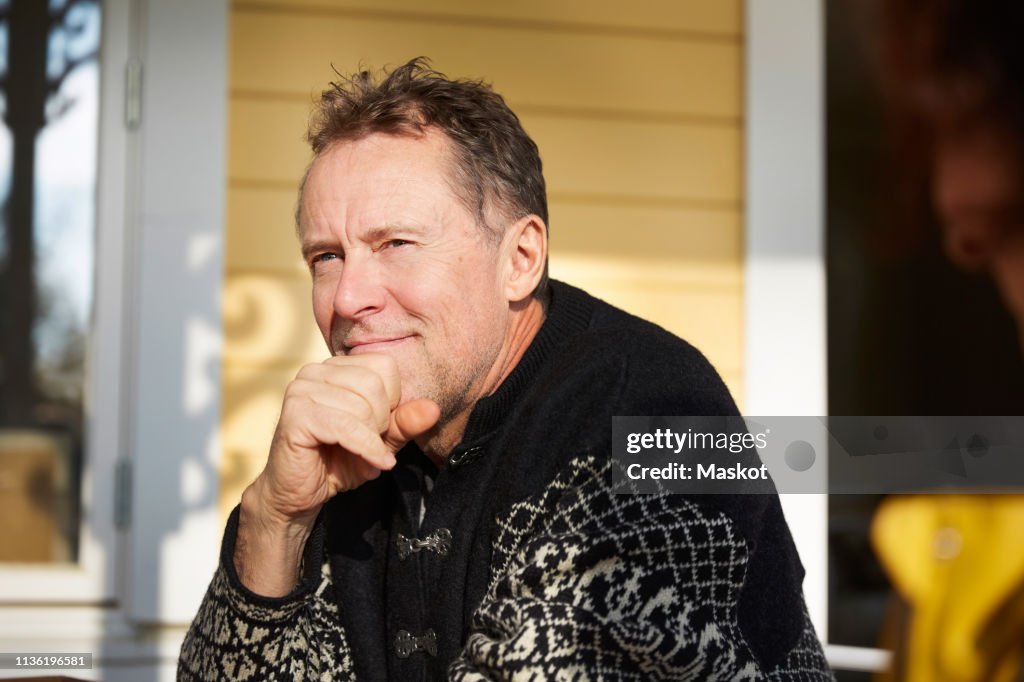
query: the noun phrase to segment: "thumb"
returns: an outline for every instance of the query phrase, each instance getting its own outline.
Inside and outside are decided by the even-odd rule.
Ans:
[[[431,429],[438,421],[440,417],[440,408],[434,401],[427,399],[417,399],[401,405],[391,413],[388,429],[382,436],[383,441],[393,452],[397,452],[409,441]]]

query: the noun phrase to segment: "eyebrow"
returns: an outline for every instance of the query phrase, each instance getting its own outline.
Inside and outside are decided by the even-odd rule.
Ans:
[[[301,247],[301,251],[303,259],[308,261],[311,255],[319,252],[337,250],[337,243],[333,241],[318,240],[320,241],[304,242]]]
[[[359,241],[372,243],[385,240],[398,232],[421,234],[425,226],[410,224],[389,224],[368,229],[361,237]],[[335,240],[318,240],[301,244],[302,257],[307,261],[312,254],[324,251],[336,251],[340,249],[339,243]]]

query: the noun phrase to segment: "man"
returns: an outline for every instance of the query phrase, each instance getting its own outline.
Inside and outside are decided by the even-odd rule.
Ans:
[[[287,390],[266,468],[247,490],[228,524],[218,572],[181,651],[181,679],[545,679],[555,677],[629,679],[831,679],[800,596],[802,570],[774,495],[691,500],[681,496],[614,495],[609,488],[611,425],[613,415],[735,415],[736,408],[716,373],[696,350],[664,331],[559,282],[547,282],[547,207],[539,152],[501,98],[481,83],[448,80],[416,59],[377,81],[365,71],[325,92],[308,135],[315,155],[302,186],[297,218],[303,253],[312,273],[314,314],[333,357],[302,369]]]

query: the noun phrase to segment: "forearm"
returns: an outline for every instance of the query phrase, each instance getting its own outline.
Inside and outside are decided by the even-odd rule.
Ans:
[[[318,680],[323,679],[347,680],[352,678],[352,660],[345,633],[340,623],[330,574],[322,553],[323,529],[313,529],[305,555],[305,567],[290,593],[282,597],[268,597],[253,593],[239,581],[232,560],[236,547],[239,514],[236,510],[229,520],[219,567],[184,641],[179,662],[178,679],[182,681],[239,679],[249,675],[248,679]]]
[[[302,554],[316,517],[289,522],[276,518],[264,508],[259,479],[243,492],[240,508],[238,531],[233,560],[239,580],[246,588],[256,594],[268,597],[280,597],[291,593],[297,584]]]

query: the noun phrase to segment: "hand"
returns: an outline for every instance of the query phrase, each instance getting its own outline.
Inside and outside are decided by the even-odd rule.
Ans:
[[[397,365],[390,355],[335,356],[323,362],[304,366],[286,390],[280,419],[271,447],[267,465],[259,480],[266,512],[284,522],[307,519],[311,522],[323,504],[337,493],[353,489],[395,465],[394,454],[410,440],[432,428],[440,415],[436,404],[428,400],[417,400],[398,406],[401,388]]]
[[[441,412],[435,402],[421,398],[398,406],[402,388],[395,359],[384,355],[338,356],[303,367],[287,388],[266,468],[243,495],[235,564],[242,582],[252,590],[271,597],[269,590],[286,594],[294,585],[298,561],[306,538],[322,505],[335,494],[355,488],[395,465],[395,453],[411,440],[435,426]]]

